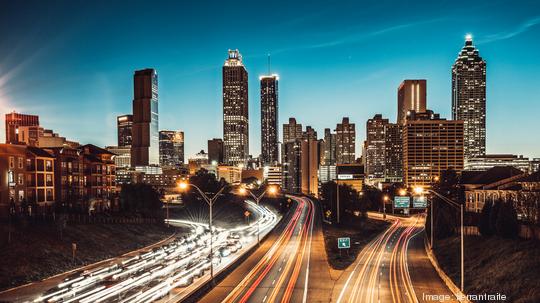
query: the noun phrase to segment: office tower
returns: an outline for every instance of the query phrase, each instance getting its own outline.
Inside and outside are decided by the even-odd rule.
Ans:
[[[224,162],[229,165],[244,165],[248,157],[249,153],[248,89],[248,73],[243,64],[241,55],[238,50],[228,50],[228,57],[225,61],[222,71],[223,83],[223,130],[224,152]]]
[[[404,124],[407,117],[407,113],[413,110],[417,112],[422,112],[426,111],[426,80],[405,80],[398,86],[398,109],[397,124]]]
[[[366,148],[366,176],[369,181],[373,183],[383,182],[385,174],[385,154],[386,142],[385,129],[388,124],[388,119],[384,119],[381,114],[376,114],[373,118],[368,120],[366,124],[366,139],[367,143]]]
[[[118,144],[119,147],[130,147],[132,143],[132,135],[133,119],[133,115],[129,114],[125,114],[127,115],[118,116],[117,119]]]
[[[306,130],[302,133],[302,138],[306,140],[317,140],[317,132],[310,126],[306,126]]]
[[[318,178],[319,156],[319,145],[317,140],[305,139],[301,142],[300,160],[301,160],[300,166],[301,178],[301,193],[308,195],[314,195],[316,198],[318,195]]]
[[[466,159],[485,155],[486,149],[486,62],[480,57],[478,49],[473,44],[472,37],[467,34],[465,44],[452,67],[452,119],[464,121],[464,151]]]
[[[285,191],[293,193],[301,193],[301,151],[302,139],[295,139],[283,143],[282,154],[283,185],[282,186]]]
[[[222,164],[224,160],[223,153],[223,140],[219,138],[213,138],[215,139],[208,140],[207,149],[208,147],[208,160],[209,164],[215,163],[216,164]]]
[[[324,132],[324,136],[323,149],[321,152],[323,153],[323,161],[324,165],[335,165],[336,163],[336,134],[331,132],[330,128],[325,128]]]
[[[403,127],[401,124],[393,123],[388,123],[385,127],[385,174],[384,172],[386,182],[396,183],[400,183],[403,179],[403,139],[402,135]]]
[[[39,126],[39,116],[35,115],[30,115],[13,112],[5,115],[5,128],[6,134],[5,139],[7,144],[18,144],[19,142],[18,135],[18,131],[19,127],[24,126]]]
[[[184,163],[184,132],[178,131],[163,130],[159,132],[159,146],[160,166],[174,168],[182,166]]]
[[[403,135],[403,157],[404,181],[407,186],[430,186],[440,174],[443,170],[452,169],[458,172],[464,169],[464,125],[463,121],[441,119],[438,114],[428,111],[421,113],[411,112],[404,126]]]
[[[278,154],[278,93],[278,83],[279,77],[275,74],[273,75],[260,77],[261,115],[261,157],[262,163],[266,165],[279,163]]]
[[[138,166],[159,165],[159,146],[158,111],[158,76],[154,69],[137,70],[134,75],[134,89],[133,112],[132,142],[131,153],[131,166]]]
[[[356,136],[354,123],[349,123],[349,118],[345,117],[342,119],[342,123],[338,123],[336,129],[336,164],[351,164],[355,162],[355,136]]]
[[[291,117],[288,124],[283,124],[283,143],[285,143],[293,141],[297,139],[301,139],[303,133],[302,128],[302,124],[297,124],[296,119]]]

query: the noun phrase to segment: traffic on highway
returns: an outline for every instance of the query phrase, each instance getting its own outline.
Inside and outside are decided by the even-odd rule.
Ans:
[[[178,238],[171,242],[125,260],[113,261],[108,265],[88,270],[79,271],[65,278],[62,282],[35,298],[32,302],[79,302],[84,303],[97,302],[153,302],[168,295],[171,290],[178,288],[185,288],[191,285],[198,279],[209,274],[211,266],[223,268],[237,258],[241,249],[245,246],[257,241],[257,232],[266,230],[274,226],[278,220],[277,216],[267,208],[248,201],[250,207],[259,213],[258,219],[251,224],[231,229],[213,228],[212,233],[206,224],[182,220],[168,220],[171,225],[186,225],[191,227],[191,233]]]

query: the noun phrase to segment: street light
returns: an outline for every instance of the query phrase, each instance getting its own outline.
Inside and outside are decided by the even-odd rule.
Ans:
[[[213,205],[214,203],[223,191],[228,185],[223,186],[215,195],[211,198],[202,191],[199,187],[194,184],[189,183],[186,181],[181,181],[178,185],[179,189],[183,191],[188,189],[186,188],[191,187],[196,189],[203,198],[205,202],[209,205],[209,212],[210,212],[209,216],[210,238],[210,268],[212,282],[214,277],[213,268],[213,227],[212,223],[213,211]]]
[[[440,198],[440,199],[456,209],[460,209],[460,226],[461,224],[460,231],[460,240],[461,244],[460,251],[461,257],[460,255],[461,269],[461,291],[464,292],[464,211],[463,204],[458,203],[442,195],[437,192],[430,189],[425,189],[421,186],[417,186],[413,189],[416,194],[423,194],[424,192],[428,192],[433,194]],[[433,249],[433,239],[434,241],[433,234],[434,227],[433,220],[433,198],[430,207],[431,226],[430,245],[430,249]]]
[[[384,195],[383,198],[383,219],[386,219],[386,204],[388,200],[389,202],[389,197],[388,195]]]
[[[257,206],[259,206],[260,199],[264,196],[267,192],[273,195],[277,193],[277,187],[273,185],[271,185],[266,187],[264,191],[258,196],[254,194],[253,193],[252,191],[244,187],[239,188],[239,193],[242,195],[250,194],[256,202]],[[257,242],[259,246],[260,244],[260,235],[259,224],[259,220],[257,220]]]
[[[399,189],[399,195],[401,196],[405,196],[407,193],[408,192],[404,189]]]

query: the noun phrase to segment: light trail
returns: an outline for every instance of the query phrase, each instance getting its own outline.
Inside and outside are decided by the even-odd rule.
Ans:
[[[211,234],[208,225],[196,222],[172,219],[166,222],[175,225],[186,225],[192,227],[192,232],[186,236],[178,238],[172,242],[123,260],[116,260],[108,264],[89,270],[83,271],[69,277],[50,290],[36,298],[33,302],[73,302],[88,303],[111,302],[153,302],[167,295],[172,289],[187,287],[197,279],[203,277],[210,268],[210,262],[224,266],[226,262],[232,262],[235,257],[227,257],[223,254],[238,252],[242,246],[256,241],[252,235],[257,232],[257,224],[260,231],[264,231],[276,225],[278,221],[277,215],[265,207],[257,205],[252,202],[247,202],[252,209],[259,214],[258,220],[249,225],[227,230],[223,228],[214,228],[212,237],[214,242],[214,255],[209,257],[210,249],[209,245]]]
[[[408,268],[407,255],[409,240],[424,230],[419,215],[408,219],[396,218],[393,224],[384,232],[369,243],[360,253],[354,266],[338,296],[337,303],[345,301],[349,303],[364,302],[379,302],[418,303]],[[382,287],[381,283],[389,285]]]

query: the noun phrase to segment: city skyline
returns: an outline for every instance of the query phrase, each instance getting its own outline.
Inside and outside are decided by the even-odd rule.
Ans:
[[[499,31],[494,23],[504,7],[503,3],[495,3],[479,19],[491,18],[490,26],[454,18],[450,29],[448,20],[427,17],[430,6],[416,13],[419,22],[405,23],[398,19],[394,25],[373,19],[369,26],[357,27],[338,35],[329,30],[320,35],[316,35],[320,25],[314,26],[328,15],[333,16],[334,11],[306,13],[301,19],[291,17],[299,7],[288,8],[283,18],[276,18],[276,27],[290,27],[297,33],[314,37],[310,44],[294,43],[285,37],[286,43],[281,43],[277,39],[264,43],[252,37],[251,29],[239,36],[213,40],[207,29],[198,35],[210,40],[194,48],[181,48],[176,40],[168,47],[163,38],[155,40],[163,46],[151,55],[140,55],[145,50],[128,51],[125,58],[119,59],[118,52],[127,50],[113,41],[115,48],[90,58],[99,63],[96,67],[83,64],[74,71],[68,71],[84,53],[78,54],[70,43],[75,38],[61,31],[55,39],[43,43],[45,50],[35,53],[27,49],[16,55],[12,50],[41,42],[24,39],[13,48],[9,42],[17,34],[25,36],[25,26],[2,35],[8,37],[0,49],[0,58],[12,58],[11,66],[6,59],[0,59],[0,94],[1,116],[13,110],[23,113],[39,115],[41,124],[72,140],[91,143],[100,146],[114,145],[116,140],[116,116],[129,113],[133,96],[130,77],[135,70],[155,67],[160,77],[160,129],[179,129],[186,133],[186,157],[206,148],[207,139],[222,137],[220,70],[225,50],[238,48],[243,53],[246,68],[249,72],[250,154],[257,157],[260,153],[260,111],[258,79],[267,69],[266,54],[272,54],[272,71],[281,75],[279,122],[294,116],[300,124],[313,126],[321,134],[326,126],[331,128],[346,115],[357,125],[356,151],[365,138],[364,121],[378,113],[394,122],[396,116],[397,88],[403,79],[427,79],[427,107],[451,120],[451,67],[464,42],[465,34],[472,33],[476,45],[489,65],[487,80],[487,154],[504,153],[522,154],[531,158],[540,156],[540,142],[528,139],[529,131],[539,127],[534,115],[539,110],[537,76],[533,73],[539,62],[533,55],[540,48],[534,38],[538,31],[538,18],[524,11],[512,10]],[[392,50],[387,48],[367,60],[361,48],[376,43],[386,47],[403,41],[404,32],[415,43],[430,40],[419,49]],[[110,16],[98,15],[96,20],[109,20],[113,31],[123,27]],[[190,63],[183,59],[182,52],[189,54],[197,51],[203,52]],[[41,82],[45,71],[58,73],[55,79]],[[430,23],[442,24],[440,33],[426,27]],[[353,24],[352,13],[348,13],[340,23]],[[512,123],[500,123],[508,117],[521,117]],[[56,19],[54,24],[63,24],[73,17]],[[62,52],[72,54],[61,61],[58,57]],[[331,64],[321,60],[322,56],[331,56]],[[516,43],[526,44],[528,48],[515,48]],[[166,63],[170,58],[178,58],[178,62]],[[46,26],[41,30],[46,33],[52,29]],[[193,33],[188,40],[197,38],[197,33]],[[142,4],[133,9],[141,11]],[[15,8],[22,14],[28,11]],[[2,128],[0,141],[4,141]],[[277,29],[266,28],[272,33]],[[81,69],[89,72],[84,76]],[[456,12],[449,9],[448,15]],[[53,13],[46,18],[55,18]],[[71,124],[81,122],[76,127]]]

